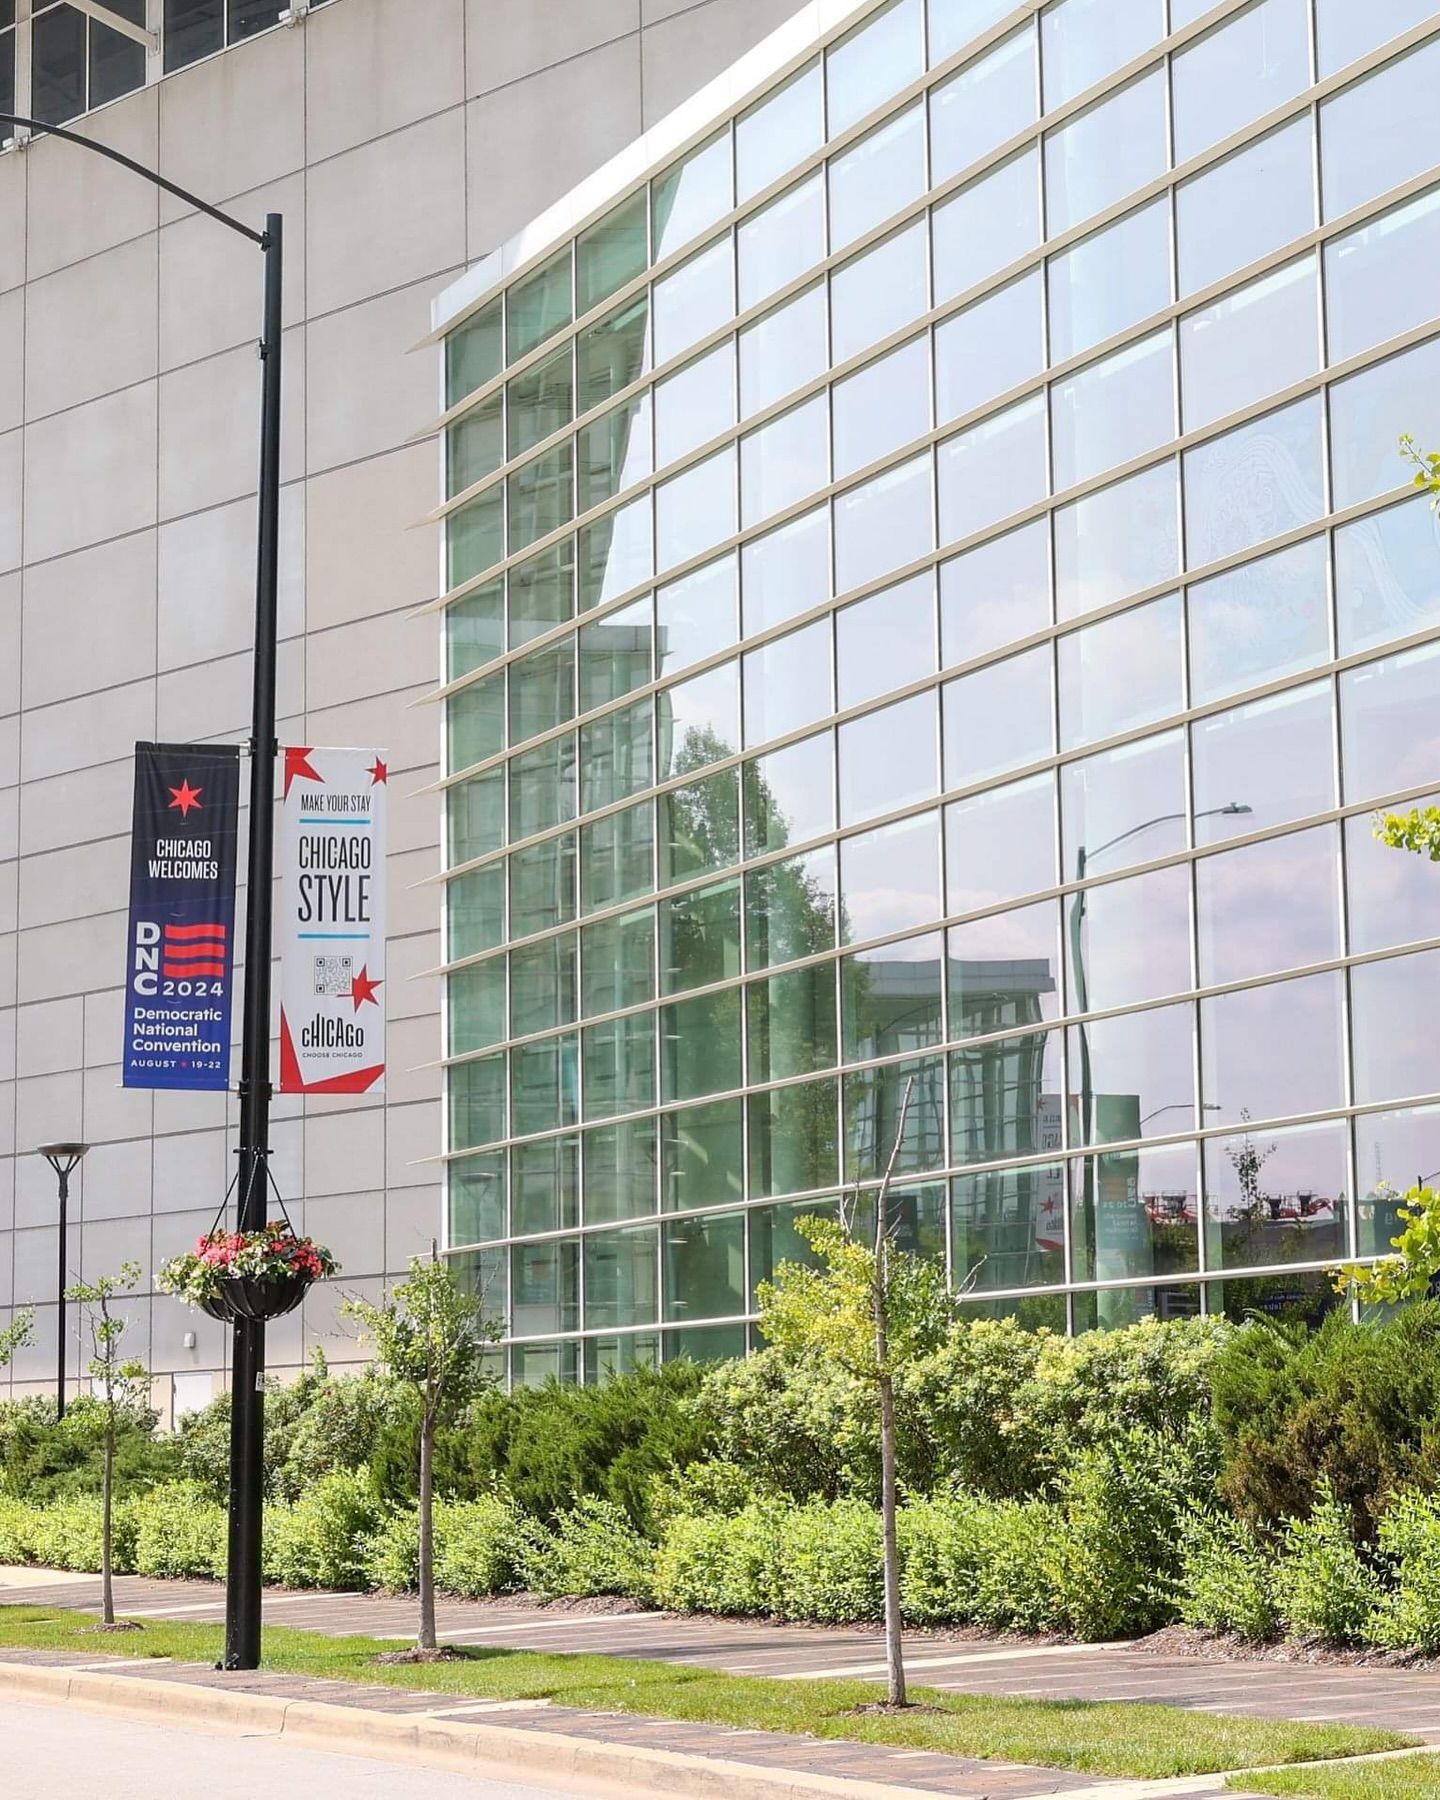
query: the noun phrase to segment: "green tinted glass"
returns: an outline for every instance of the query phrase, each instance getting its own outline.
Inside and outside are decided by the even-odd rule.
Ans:
[[[653,1013],[643,1013],[584,1028],[583,1042],[586,1118],[599,1118],[639,1110],[655,1104],[655,1021]]]
[[[447,496],[455,495],[497,470],[505,459],[502,397],[497,393],[455,421],[446,431]]]
[[[447,980],[448,1053],[453,1056],[489,1047],[506,1037],[506,996],[505,957],[497,957],[450,973]]]
[[[721,1317],[745,1312],[745,1282],[744,1215],[735,1211],[669,1222],[662,1227],[664,1312],[666,1321]]]
[[[515,950],[510,956],[510,1034],[517,1037],[574,1022],[576,1014],[577,942],[574,932]]]
[[[572,1037],[549,1039],[511,1049],[509,1070],[512,1130],[517,1136],[539,1132],[574,1123],[578,1116],[578,1061],[576,1040]]]
[[[505,1136],[506,1091],[505,1058],[503,1054],[450,1066],[447,1077],[450,1149],[460,1149],[497,1142]]]
[[[740,1086],[740,991],[734,988],[673,1003],[661,1009],[660,1020],[666,1099],[684,1100]]]
[[[519,850],[509,858],[511,926],[510,935],[515,940],[568,922],[575,917],[575,840],[572,832]]]
[[[491,661],[504,651],[504,583],[498,580],[485,584],[453,603],[445,612],[446,677],[450,682]]]
[[[587,912],[618,904],[654,891],[654,803],[647,801],[584,826],[581,831],[581,880],[583,909]]]
[[[740,881],[736,878],[660,903],[661,992],[674,993],[732,978],[740,973]]]
[[[573,386],[572,347],[567,344],[511,380],[506,388],[507,453],[510,458],[518,457],[568,424],[573,416]]]
[[[751,984],[746,990],[751,1081],[767,1081],[816,1072],[835,1065],[837,1050],[834,964],[823,962]]]
[[[511,1152],[511,1213],[513,1233],[520,1235],[575,1227],[579,1218],[579,1138],[574,1134],[515,1146]]]
[[[838,1086],[834,1078],[750,1096],[750,1189],[752,1196],[801,1192],[833,1186],[839,1178]]]
[[[459,690],[446,700],[447,760],[450,771],[457,771],[488,759],[503,749],[505,741],[505,675],[502,669]]]
[[[648,260],[646,191],[642,189],[580,234],[576,248],[577,309],[583,314],[643,272]]]
[[[513,363],[543,342],[570,321],[572,315],[571,258],[568,246],[532,275],[510,289],[507,296],[506,353],[508,361]]]
[[[455,1160],[448,1165],[447,1177],[448,1243],[455,1244],[485,1242],[505,1235],[505,1206],[504,1151],[496,1151]]]
[[[571,618],[574,611],[574,539],[569,537],[514,566],[508,573],[509,642],[512,648],[517,648]]]
[[[501,848],[505,840],[505,770],[502,766],[446,790],[447,860],[452,867]]]
[[[504,555],[504,485],[497,484],[447,517],[446,521],[447,585],[453,589],[502,559]]]
[[[555,728],[575,715],[575,645],[572,636],[511,664],[510,672],[510,702],[509,706],[511,741],[517,744]]]
[[[640,1119],[604,1127],[584,1133],[584,1215],[586,1224],[602,1223],[655,1212],[656,1205],[657,1150],[654,1119]]]
[[[562,823],[574,816],[576,808],[575,771],[575,740],[572,734],[542,744],[513,758],[509,765],[509,808],[511,840],[519,840]]]
[[[503,363],[501,321],[502,301],[497,297],[446,339],[445,353],[446,371],[446,406],[451,406],[500,373]]]
[[[571,439],[566,441],[513,471],[506,482],[509,550],[512,554],[523,550],[573,518],[573,449]]]
[[[577,411],[584,415],[639,378],[649,368],[648,298],[643,293],[581,332],[577,339]]]
[[[594,1233],[584,1239],[585,1321],[587,1327],[621,1326],[652,1323],[657,1315],[658,1230],[652,1226]]]
[[[456,878],[446,886],[447,957],[454,960],[496,947],[503,941],[505,933],[505,864],[497,862]]]
[[[743,1107],[739,1097],[680,1109],[662,1117],[662,1207],[674,1211],[738,1201],[743,1191]]]
[[[661,873],[664,884],[675,883],[709,871],[727,868],[739,860],[739,792],[738,771],[730,769],[659,796],[661,835]]]
[[[653,909],[649,909],[590,925],[581,932],[582,1010],[586,1015],[601,1014],[642,1003],[654,997],[655,977],[654,965],[655,925]]]

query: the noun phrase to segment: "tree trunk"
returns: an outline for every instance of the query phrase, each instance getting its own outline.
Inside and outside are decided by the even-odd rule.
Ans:
[[[114,1416],[107,1418],[103,1451],[102,1489],[102,1621],[107,1627],[115,1624],[113,1590],[113,1475],[115,1448]]]
[[[433,1651],[437,1648],[433,1554],[433,1421],[428,1412],[422,1419],[420,1442],[419,1507],[419,1585],[420,1615],[417,1645],[421,1651]]]

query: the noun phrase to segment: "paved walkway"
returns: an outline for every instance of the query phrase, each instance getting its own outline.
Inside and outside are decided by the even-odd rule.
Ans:
[[[1065,1699],[1146,1701],[1206,1711],[1390,1727],[1440,1745],[1440,1674],[1258,1662],[1236,1663],[1157,1655],[1134,1646],[1028,1646],[1004,1640],[950,1640],[916,1633],[910,1637],[907,1669],[916,1683],[959,1692]],[[790,1679],[883,1674],[879,1632],[680,1617],[660,1613],[590,1614],[527,1608],[509,1602],[441,1601],[437,1623],[443,1640],[478,1645],[654,1658]],[[994,1797],[1099,1792],[1110,1786],[1089,1777],[873,1747],[532,1705],[504,1710],[504,1723],[528,1731],[632,1742],[768,1766],[891,1783],[924,1793]],[[414,1635],[414,1603],[402,1597],[268,1590],[265,1621],[328,1633],[404,1638]],[[266,1672],[244,1678],[150,1662],[135,1674],[319,1698],[370,1709],[458,1717],[453,1699],[439,1695],[321,1683]],[[127,1616],[201,1623],[223,1618],[223,1590],[215,1584],[122,1577],[116,1579],[116,1607]],[[94,1608],[96,1578],[0,1568],[0,1602]],[[1222,1793],[1222,1784],[1190,1781],[1183,1791],[1196,1797]]]

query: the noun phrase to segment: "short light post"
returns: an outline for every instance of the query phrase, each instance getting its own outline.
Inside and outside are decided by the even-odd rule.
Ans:
[[[86,1154],[89,1146],[80,1142],[64,1142],[39,1146],[37,1153],[44,1157],[56,1174],[58,1185],[59,1244],[57,1259],[57,1420],[64,1418],[66,1399],[66,1309],[69,1178]]]

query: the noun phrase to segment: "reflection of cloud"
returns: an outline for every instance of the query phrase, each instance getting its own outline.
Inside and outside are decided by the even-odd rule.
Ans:
[[[847,891],[846,902],[851,938],[858,941],[905,929],[938,917],[940,912],[939,898],[934,892],[913,888],[879,886],[857,892]]]
[[[1338,839],[1333,827],[1324,827],[1202,861],[1197,868],[1202,982],[1207,985],[1292,968],[1338,955],[1340,930],[1336,870]]]

